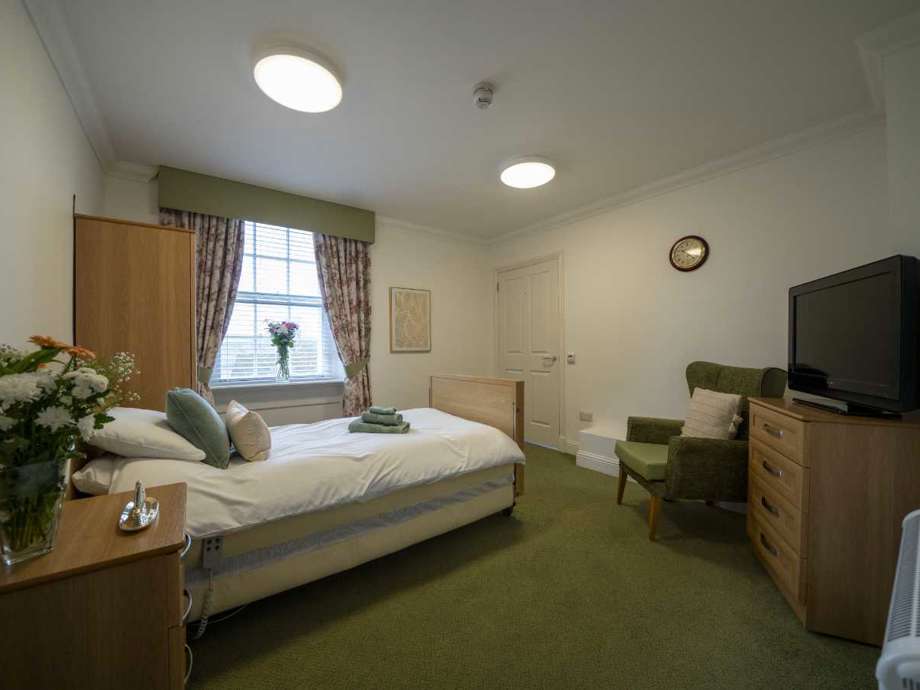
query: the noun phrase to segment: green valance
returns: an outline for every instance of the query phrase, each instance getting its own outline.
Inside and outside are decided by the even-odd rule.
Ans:
[[[286,227],[296,228],[369,242],[375,239],[375,212],[349,206],[168,167],[159,166],[159,206],[231,218],[238,218]]]

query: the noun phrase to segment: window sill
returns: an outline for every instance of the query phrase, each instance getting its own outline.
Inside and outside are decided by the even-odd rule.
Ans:
[[[333,386],[340,387],[344,385],[344,381],[336,379],[326,379],[322,380],[315,380],[280,382],[273,381],[255,382],[245,382],[214,384],[211,388],[213,392],[231,392],[243,390],[270,390],[275,389],[288,391],[317,389]]]

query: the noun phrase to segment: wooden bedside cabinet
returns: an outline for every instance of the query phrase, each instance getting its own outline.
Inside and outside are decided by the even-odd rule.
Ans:
[[[51,553],[0,572],[0,683],[9,688],[141,688],[175,690],[183,687],[186,664],[184,615],[192,603],[185,593],[181,560],[190,541],[185,538],[186,484],[150,488],[146,494],[158,498],[161,512],[155,525],[136,533],[121,532],[116,523],[132,492],[72,501],[64,503],[55,549]]]

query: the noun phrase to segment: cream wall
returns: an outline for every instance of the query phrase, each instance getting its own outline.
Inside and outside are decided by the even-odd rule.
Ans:
[[[920,42],[888,54],[884,60],[886,104],[889,138],[888,154],[889,158],[891,217],[894,226],[904,232],[920,235]]]
[[[372,390],[375,402],[406,408],[428,405],[428,376],[435,373],[487,374],[491,367],[491,273],[485,246],[389,219],[378,218],[375,243],[371,247],[372,350],[370,368]],[[323,384],[228,389],[214,393],[219,406],[234,398],[259,410],[271,425],[310,421],[335,416],[341,412],[341,385]],[[390,354],[389,349],[388,288],[393,286],[421,288],[432,290],[432,353]],[[144,222],[157,222],[157,197],[156,180],[148,183],[106,176],[104,215]]]
[[[372,346],[370,370],[374,401],[403,408],[426,406],[428,401],[428,377],[433,374],[487,374],[491,367],[492,318],[491,301],[493,282],[485,247],[468,241],[455,239],[383,219],[378,221],[377,240],[371,249],[372,271],[371,283],[372,301]],[[393,286],[427,289],[432,291],[432,353],[389,353],[388,289]]]
[[[47,334],[69,341],[72,337],[72,197],[75,193],[78,212],[98,213],[102,200],[102,174],[100,165],[83,132],[66,93],[22,5],[18,1],[4,0],[0,6],[0,130],[4,133],[0,171],[0,221],[3,248],[0,257],[3,297],[0,301],[0,341],[20,346],[31,334]]]
[[[103,200],[104,216],[154,224],[158,224],[159,220],[158,189],[156,181],[143,182],[110,174],[104,176],[103,187]]]
[[[787,290],[792,285],[900,252],[920,256],[920,232],[892,229],[888,217],[885,129],[879,124],[856,134],[544,232],[525,234],[497,244],[491,253],[493,268],[561,250],[564,254],[565,316],[565,350],[577,353],[577,364],[565,366],[565,422],[570,450],[583,423],[578,421],[578,410],[593,411],[596,421],[617,422],[632,414],[682,417],[688,402],[683,370],[688,362],[699,359],[749,366],[786,366],[787,326]],[[668,250],[675,239],[686,234],[701,234],[711,243],[711,259],[697,272],[682,274],[669,267]]]

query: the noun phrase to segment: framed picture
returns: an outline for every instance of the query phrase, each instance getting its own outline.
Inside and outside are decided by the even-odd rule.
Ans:
[[[431,294],[429,290],[395,287],[391,287],[389,291],[390,347],[391,353],[431,352]]]

